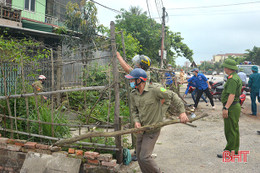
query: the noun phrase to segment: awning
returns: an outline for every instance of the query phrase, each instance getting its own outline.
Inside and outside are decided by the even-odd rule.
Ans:
[[[53,31],[53,27],[52,26],[43,24],[30,21],[26,20],[22,20],[22,26],[23,28],[27,28],[46,32],[51,32]]]

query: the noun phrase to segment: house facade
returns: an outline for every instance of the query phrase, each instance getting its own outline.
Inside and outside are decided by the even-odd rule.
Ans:
[[[63,22],[65,21],[66,5],[69,1],[80,3],[81,0],[0,0],[0,7],[1,11],[0,21],[0,25],[8,27],[9,26],[15,27],[26,28],[47,32],[53,32],[54,29],[59,26],[64,26]]]
[[[245,54],[239,53],[227,53],[225,54],[218,54],[213,56],[213,62],[222,62],[229,57],[233,57],[236,58],[234,57],[244,58],[245,56]]]

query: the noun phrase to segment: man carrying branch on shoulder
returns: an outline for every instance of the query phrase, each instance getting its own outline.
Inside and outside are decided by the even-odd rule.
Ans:
[[[125,77],[130,80],[130,86],[134,89],[131,93],[130,97],[132,114],[135,124],[135,128],[139,128],[146,125],[153,125],[163,121],[163,116],[162,105],[161,100],[165,98],[165,102],[170,101],[175,105],[180,116],[179,117],[181,122],[184,123],[188,122],[189,120],[185,112],[184,105],[178,95],[171,91],[169,91],[164,88],[154,84],[146,85],[147,78],[147,74],[143,69],[139,68],[135,68],[127,75]],[[145,173],[157,173],[161,172],[160,168],[157,165],[151,156],[156,142],[159,136],[160,132],[160,128],[149,131],[145,131],[137,134],[137,138],[136,149],[138,162],[142,172]]]

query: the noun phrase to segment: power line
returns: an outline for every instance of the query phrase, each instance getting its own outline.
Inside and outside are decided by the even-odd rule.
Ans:
[[[148,0],[146,0],[147,7],[150,18],[151,20],[151,14],[149,9]]]
[[[160,14],[158,5],[157,0],[155,0],[156,7],[160,21],[162,22],[161,19],[161,15]]]
[[[229,4],[219,5],[205,6],[190,7],[176,8],[170,8],[167,10],[180,10],[191,9],[206,8],[212,8],[225,7],[230,6],[245,5],[259,3],[260,3],[260,1],[253,1],[251,2],[241,3]]]
[[[163,0],[161,0],[162,7],[164,7],[163,2]]]
[[[90,1],[99,5],[114,12],[119,13],[121,14],[122,12],[112,8],[108,7],[93,0],[90,0]]]
[[[189,14],[181,14],[177,15],[179,14],[171,15],[168,16],[199,16],[208,15],[206,16],[211,15],[236,15],[248,13],[260,13],[259,9],[258,11],[242,11],[238,12],[240,11],[236,12],[226,12],[222,11],[224,12],[220,12],[214,13],[215,12],[211,13],[205,13]],[[156,19],[155,17],[154,19]]]

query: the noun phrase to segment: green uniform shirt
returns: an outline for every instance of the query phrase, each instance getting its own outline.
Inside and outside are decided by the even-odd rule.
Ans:
[[[185,112],[184,104],[182,102],[178,95],[171,91],[164,89],[166,88],[160,87],[160,84],[149,84],[151,85],[146,85],[142,94],[141,95],[137,89],[136,89],[132,91],[130,96],[131,106],[131,110],[134,121],[135,122],[140,122],[142,126],[155,124],[161,122],[163,119],[164,114],[163,111],[161,101],[164,98],[166,103],[172,102],[178,109],[179,113],[181,113]]]
[[[43,87],[41,81],[39,80],[37,81],[35,81],[32,85],[35,89],[36,87],[36,91],[39,91],[37,92],[43,91]]]
[[[251,92],[256,92],[257,94],[260,90],[260,73],[254,72],[256,73],[254,73],[249,76],[249,80],[248,85],[251,89]]]
[[[222,103],[226,103],[228,99],[230,93],[231,94],[235,94],[235,96],[234,101],[237,102],[239,101],[239,97],[241,94],[242,82],[240,78],[237,74],[237,73],[233,72],[235,73],[231,73],[228,77],[227,81],[224,86],[224,89],[222,93],[221,99]]]

